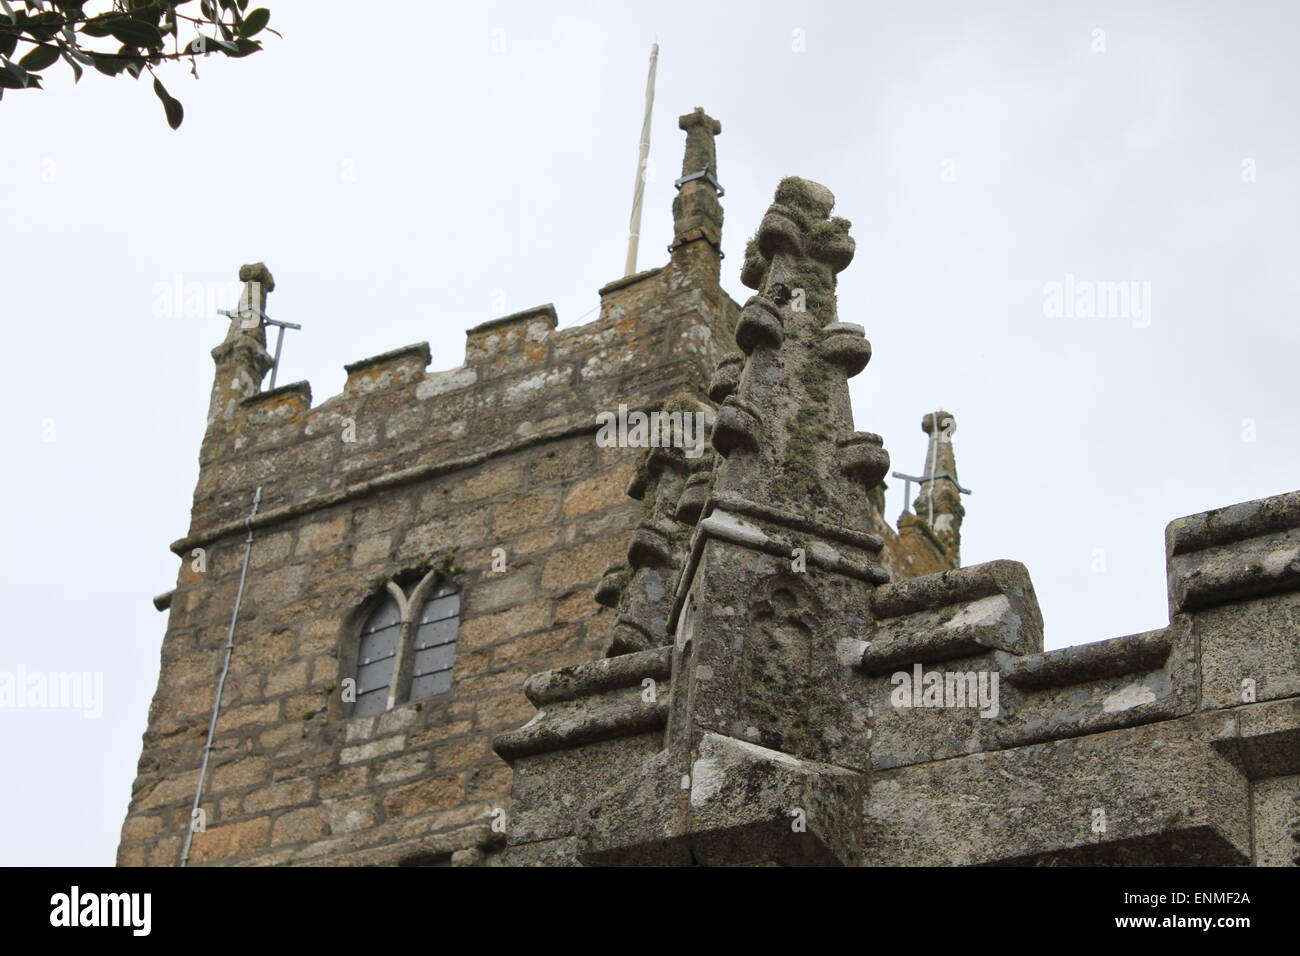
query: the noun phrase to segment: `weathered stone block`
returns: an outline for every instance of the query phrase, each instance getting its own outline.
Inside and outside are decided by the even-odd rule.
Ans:
[[[602,539],[589,542],[553,553],[548,559],[542,575],[542,586],[549,590],[566,590],[582,584],[593,584],[598,580],[606,566],[622,557],[625,549],[625,543],[617,539]]]
[[[339,762],[344,765],[372,759],[402,750],[406,744],[406,739],[402,736],[395,736],[364,744],[345,748],[339,753]]]
[[[452,807],[461,801],[463,794],[463,780],[458,774],[446,774],[423,781],[391,790],[383,798],[386,816],[391,819]]]
[[[195,834],[191,848],[191,860],[196,863],[221,861],[227,858],[245,856],[267,846],[270,832],[271,820],[269,815],[257,818],[223,825]]]
[[[866,801],[866,863],[873,865],[973,865],[1055,858],[1064,863],[1118,863],[1234,865],[1250,859],[1248,783],[1240,767],[1213,746],[1218,737],[1232,734],[1231,720],[1218,715],[1195,715],[1145,726],[879,772],[872,777]],[[948,835],[944,840],[930,839],[935,832]]]
[[[935,662],[980,652],[985,649],[999,649],[1019,656],[1042,650],[1042,618],[1027,570],[1018,562],[998,561],[920,577],[880,587],[872,594],[871,607],[879,622],[868,636],[869,645],[863,654],[862,665],[869,674],[879,674],[906,664]]]
[[[315,806],[285,812],[277,817],[273,826],[271,841],[273,846],[315,840],[327,833],[325,807]]]
[[[550,623],[552,608],[549,601],[539,601],[520,605],[501,611],[476,617],[465,622],[460,633],[460,645],[468,650],[493,644],[505,639],[512,638],[546,627]]]

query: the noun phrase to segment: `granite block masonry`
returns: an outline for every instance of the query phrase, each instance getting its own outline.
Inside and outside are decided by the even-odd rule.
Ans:
[[[872,358],[863,327],[838,318],[834,278],[853,260],[853,241],[824,186],[786,178],[745,253],[741,280],[756,293],[741,307],[722,290],[716,121],[699,109],[680,118],[687,142],[667,264],[605,285],[596,321],[564,330],[546,305],[470,328],[461,365],[441,372],[423,343],[348,364],[344,392],[316,405],[306,382],[261,390],[271,364],[262,327],[236,318],[213,354],[216,367],[190,527],[177,543],[177,586],[155,600],[168,615],[161,670],[118,854],[119,865],[178,865],[188,831],[194,833],[187,865],[795,864],[1296,863],[1300,802],[1300,492],[1181,520],[1168,530],[1170,625],[1157,631],[1043,654],[1043,624],[1027,569],[1011,560],[960,566],[961,504],[949,411],[924,412],[925,464],[915,501],[894,526],[882,514],[889,457],[879,436],[854,429],[846,382]],[[705,449],[597,442],[601,419],[623,408],[711,420]],[[894,675],[919,668],[953,682],[998,678],[998,707],[893,706]],[[275,280],[261,262],[242,268],[246,303],[263,310]],[[391,660],[372,710],[357,701],[375,664]],[[236,595],[241,596],[224,683],[223,663]]]
[[[644,449],[597,441],[601,414],[715,411],[707,393],[719,362],[731,361],[740,308],[719,285],[723,215],[716,183],[719,123],[698,109],[680,119],[686,135],[683,175],[708,167],[711,176],[684,182],[673,203],[674,239],[665,265],[615,280],[599,290],[599,318],[565,330],[548,304],[494,319],[468,330],[463,362],[441,371],[423,342],[350,363],[343,392],[316,403],[305,381],[262,390],[272,360],[257,312],[266,311],[276,280],[263,262],[240,269],[244,292],[224,339],[213,351],[215,370],[190,527],[172,547],[180,562],[176,586],[154,601],[168,616],[159,676],[118,854],[121,865],[178,865],[188,826],[196,826],[187,865],[349,864],[477,864],[498,858],[510,805],[511,767],[491,750],[492,737],[521,723],[533,709],[524,687],[528,675],[656,642],[628,631],[591,593],[611,564],[622,564],[645,507],[624,494],[630,483],[648,482],[665,464],[640,461]],[[393,586],[405,596],[433,570],[459,597],[454,659],[440,691],[360,715],[344,694],[358,675],[362,631]],[[249,566],[196,822],[190,817],[239,581],[251,502],[260,487]],[[703,460],[658,447],[685,483]],[[916,547],[920,561],[957,563],[928,538]],[[394,672],[412,680],[410,658]]]
[[[501,861],[519,865],[1296,865],[1300,853],[1300,491],[1176,521],[1168,529],[1170,625],[1157,631],[1043,653],[1043,621],[1027,569],[1010,560],[906,576],[919,565],[914,551],[886,563],[887,545],[908,541],[908,525],[953,554],[962,515],[947,412],[926,415],[930,463],[914,515],[890,538],[879,533],[878,484],[890,465],[879,436],[854,430],[846,383],[871,357],[860,327],[838,321],[834,277],[854,256],[848,221],[832,216],[833,197],[818,183],[783,179],[746,255],[741,279],[757,293],[742,307],[735,337],[743,355],[721,360],[709,396],[720,404],[710,455],[690,469],[669,454],[650,455],[630,492],[648,502],[622,571],[606,576],[597,596],[619,612],[614,635],[621,657],[531,676],[533,701],[539,710],[524,726],[496,737],[494,748],[514,768],[512,819]]]

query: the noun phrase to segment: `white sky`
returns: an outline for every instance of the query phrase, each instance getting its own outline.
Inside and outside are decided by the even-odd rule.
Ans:
[[[663,263],[683,142],[675,118],[699,104],[725,126],[717,148],[726,212],[724,285],[739,302],[741,253],[781,177],[795,173],[831,187],[857,241],[857,261],[840,277],[840,318],[865,325],[876,356],[852,387],[858,428],[882,433],[898,470],[922,468],[921,415],[941,405],[957,416],[956,453],[967,498],[964,563],[1011,557],[1028,564],[1044,611],[1049,649],[1165,625],[1163,527],[1172,518],[1297,488],[1295,391],[1300,139],[1300,11],[1289,3],[672,3],[444,3],[269,0],[280,39],[246,61],[203,61],[197,83],[178,65],[161,73],[187,114],[173,133],[146,83],[89,74],[77,88],[55,67],[46,92],[7,93],[0,107],[0,273],[7,367],[0,382],[6,511],[0,569],[7,618],[0,632],[0,670],[103,672],[103,717],[66,710],[0,709],[6,784],[0,792],[0,864],[111,864],[135,769],[166,621],[148,599],[173,587],[179,562],[166,547],[186,531],[216,345],[226,320],[198,315],[154,315],[158,283],[231,283],[240,264],[264,259],[278,280],[268,313],[305,326],[288,338],[280,383],[309,378],[317,403],[342,389],[344,363],[427,339],[436,370],[460,365],[467,326],[549,300],[567,326],[597,307],[597,288],[621,274],[649,43],[657,36],[661,51],[640,267]],[[1150,282],[1152,321],[1046,317],[1043,287],[1071,274],[1078,280]],[[1094,28],[1105,30],[1105,53],[1091,52]],[[893,482],[888,512],[901,509],[901,483]],[[1249,158],[1258,181],[1241,181]]]

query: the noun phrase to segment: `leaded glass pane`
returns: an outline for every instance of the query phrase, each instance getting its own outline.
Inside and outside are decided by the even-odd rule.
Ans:
[[[394,598],[390,595],[385,595],[383,600],[374,610],[367,619],[362,629],[362,634],[366,634],[380,629],[400,624],[400,612]]]
[[[416,651],[414,659],[414,668],[413,672],[417,677],[434,671],[445,670],[452,668],[456,653],[456,643],[450,643]]]
[[[422,625],[418,629],[416,637],[416,650],[432,646],[455,642],[457,639],[458,619],[454,618],[444,619],[444,620]]]
[[[391,627],[362,636],[358,648],[358,664],[362,665],[394,656],[396,652],[400,631],[400,625]]]
[[[422,607],[414,639],[414,655],[411,685],[409,699],[416,699],[447,692],[451,688],[458,633],[460,594],[444,583],[434,593]]]
[[[459,594],[453,593],[445,596],[436,596],[426,602],[420,617],[420,623],[425,623],[447,618],[454,618],[458,616],[459,610]]]
[[[384,712],[386,708],[388,689],[385,685],[385,687],[363,694],[358,695],[353,707],[352,716],[372,715]]]
[[[452,672],[448,670],[413,678],[411,688],[411,699],[417,699],[431,696],[449,691],[452,683]]]

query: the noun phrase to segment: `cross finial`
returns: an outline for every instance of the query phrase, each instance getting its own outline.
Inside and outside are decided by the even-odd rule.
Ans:
[[[241,266],[239,272],[239,280],[245,284],[240,303],[240,312],[250,307],[255,308],[260,312],[265,311],[267,294],[275,289],[274,278],[264,263],[258,262]]]
[[[685,176],[704,170],[717,174],[716,161],[715,136],[720,135],[722,128],[719,121],[707,115],[701,107],[696,107],[694,111],[679,117],[679,128],[687,132],[687,141],[683,160],[682,173]]]
[[[706,257],[711,280],[716,282],[716,270],[721,254],[720,248],[723,213],[719,198],[725,194],[718,180],[715,137],[721,133],[721,123],[704,112],[703,108],[697,106],[694,111],[679,117],[679,127],[687,133],[681,176],[674,184],[678,191],[673,204],[674,226],[674,242],[668,249],[678,260],[678,250],[702,239],[714,250],[714,255]]]
[[[917,477],[894,471],[893,476],[905,480],[904,509],[900,520],[909,516],[910,486],[914,481],[921,491],[912,505],[933,529],[957,533],[964,512],[959,495],[972,493],[958,483],[952,440],[956,427],[955,417],[950,413],[941,410],[924,415],[920,426],[929,437],[924,473]]]
[[[271,375],[269,388],[274,389],[283,343],[284,329],[301,329],[301,325],[271,319],[266,313],[267,295],[276,288],[274,278],[263,262],[241,265],[238,278],[244,283],[237,309],[221,313],[232,319],[225,344],[240,340],[241,336],[250,336],[262,350],[266,345],[265,326],[272,325],[277,327],[277,337],[274,355],[269,364]],[[256,375],[259,380],[266,368],[261,368]]]

